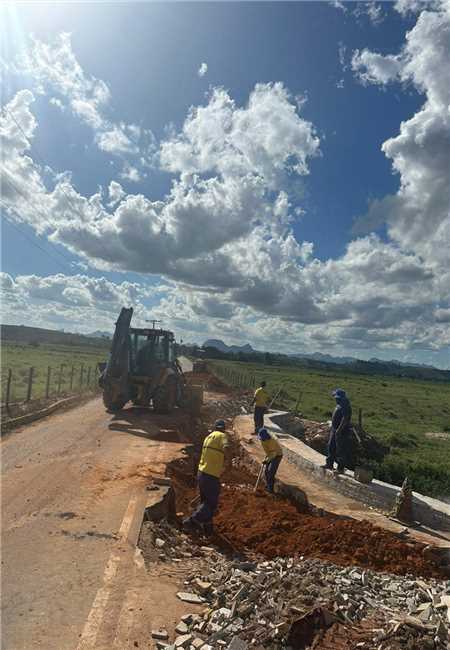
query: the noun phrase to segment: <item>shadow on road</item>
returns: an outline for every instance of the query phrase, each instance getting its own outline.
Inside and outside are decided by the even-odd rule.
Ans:
[[[176,409],[173,413],[166,415],[155,414],[150,408],[138,407],[131,407],[114,414],[111,422],[108,427],[112,431],[117,431],[127,433],[135,436],[160,442],[177,443],[187,443],[192,442],[190,438],[185,432],[187,428],[186,416],[183,412]]]

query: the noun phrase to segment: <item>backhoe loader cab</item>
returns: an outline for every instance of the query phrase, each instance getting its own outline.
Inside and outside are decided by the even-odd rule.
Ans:
[[[133,309],[122,308],[114,332],[109,360],[103,366],[99,384],[103,389],[103,400],[107,410],[113,411],[120,410],[130,399],[135,405],[148,406],[151,401],[156,412],[165,413],[171,411],[175,405],[182,403],[186,392],[186,387],[182,371],[176,359],[174,334],[170,331],[153,328],[130,328]]]

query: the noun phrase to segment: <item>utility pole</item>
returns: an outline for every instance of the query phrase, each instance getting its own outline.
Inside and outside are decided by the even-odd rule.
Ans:
[[[163,321],[159,320],[146,320],[146,322],[152,323],[152,329],[155,329],[155,325],[156,323],[160,323]]]

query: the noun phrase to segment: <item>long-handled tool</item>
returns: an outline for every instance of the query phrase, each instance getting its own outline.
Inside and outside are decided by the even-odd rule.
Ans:
[[[200,495],[196,495],[190,502],[190,507],[196,507],[200,502]]]
[[[281,392],[284,385],[284,383],[280,385],[280,387],[274,397],[271,401],[269,405],[268,410],[270,410],[271,409],[273,404]]]
[[[254,487],[254,492],[256,492],[260,482],[264,468],[264,463],[262,463],[261,466],[258,476],[257,480]]]

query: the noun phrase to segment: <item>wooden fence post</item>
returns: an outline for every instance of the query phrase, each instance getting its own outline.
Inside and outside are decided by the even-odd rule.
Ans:
[[[49,398],[50,392],[50,388],[51,374],[52,370],[51,366],[48,366],[47,376],[46,383],[46,392],[45,394],[46,398]]]
[[[32,392],[33,378],[34,372],[34,368],[30,366],[29,372],[28,383],[27,392],[27,396],[26,400],[27,402],[31,400]]]
[[[10,391],[11,392],[12,371],[11,367],[9,370],[8,368],[8,374],[6,388],[6,393],[5,398],[6,408],[9,414]]]
[[[90,365],[88,368],[86,384],[88,388],[90,385],[91,368]]]
[[[58,380],[58,391],[57,393],[59,397],[61,390],[62,379],[63,369],[64,364],[61,364],[60,369]]]
[[[358,411],[358,426],[361,431],[362,429],[362,408],[359,408]]]
[[[80,372],[80,376],[79,385],[81,391],[83,383],[83,382],[84,364],[81,364]]]
[[[72,392],[73,387],[74,371],[74,367],[73,365],[71,369],[70,380],[70,389]]]

